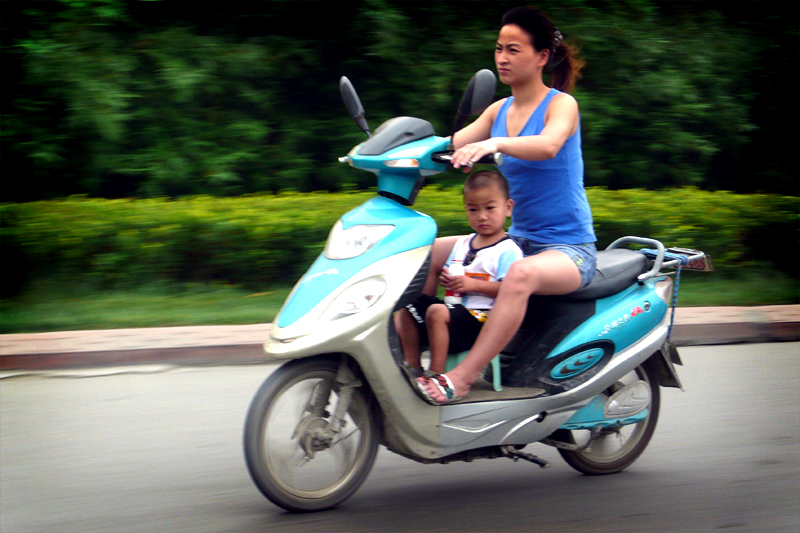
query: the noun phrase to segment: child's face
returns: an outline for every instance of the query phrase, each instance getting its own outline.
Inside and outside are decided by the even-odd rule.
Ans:
[[[504,224],[507,217],[511,215],[514,201],[505,198],[500,188],[496,185],[492,185],[464,192],[465,209],[470,226],[476,233],[486,236],[494,236],[505,233]]]

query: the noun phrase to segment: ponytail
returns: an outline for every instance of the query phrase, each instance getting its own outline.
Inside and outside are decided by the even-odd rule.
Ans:
[[[550,86],[555,88],[560,91],[570,93],[574,87],[576,82],[580,77],[580,73],[585,64],[583,60],[577,57],[577,48],[562,41],[555,46],[554,50],[551,49],[551,58],[544,70],[551,74]]]
[[[564,42],[563,36],[546,15],[535,6],[515,8],[507,12],[502,18],[501,27],[510,24],[517,25],[530,35],[533,47],[537,50],[542,50],[546,49],[550,51],[550,58],[544,71],[551,74],[550,86],[560,91],[569,93],[573,88],[584,65],[583,61],[577,57],[578,48]]]

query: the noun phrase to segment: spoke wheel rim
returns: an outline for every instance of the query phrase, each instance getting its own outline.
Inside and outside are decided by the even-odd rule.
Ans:
[[[266,422],[263,426],[260,443],[266,467],[281,490],[302,498],[322,498],[334,493],[349,481],[358,469],[365,454],[366,442],[362,431],[364,406],[359,397],[355,396],[341,432],[337,435],[329,448],[316,451],[309,460],[300,441],[308,438],[308,430],[320,425],[315,421],[293,438],[292,434],[303,416],[309,414],[304,411],[307,401],[317,384],[324,379],[332,379],[331,375],[318,373],[302,376],[290,383],[279,392],[266,414]],[[331,393],[329,406],[335,406],[339,396],[334,389]]]
[[[651,395],[646,417],[637,423],[601,430],[600,434],[594,438],[585,450],[572,450],[558,449],[560,454],[570,466],[585,474],[600,475],[616,473],[626,468],[635,461],[644,450],[652,437],[657,422],[660,405],[660,396],[658,380],[652,368],[642,365],[625,375],[601,395],[607,398],[630,383],[640,380],[647,382],[650,387]],[[565,430],[561,429],[555,433],[557,440],[582,446],[587,444],[591,438],[591,430]]]

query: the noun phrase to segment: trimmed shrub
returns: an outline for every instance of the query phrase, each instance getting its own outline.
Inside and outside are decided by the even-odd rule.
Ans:
[[[91,282],[101,287],[125,287],[153,281],[204,282],[216,281],[253,286],[293,283],[321,251],[331,226],[341,215],[370,198],[375,192],[351,193],[287,193],[226,198],[200,196],[181,199],[111,200],[72,197],[67,199],[0,206],[2,233],[4,279],[11,265],[30,264],[30,276],[59,276]],[[769,195],[742,195],[685,188],[662,191],[631,190],[611,191],[601,188],[588,189],[600,249],[622,235],[648,236],[663,241],[665,245],[699,248],[711,255],[718,270],[732,272],[766,260],[792,275],[797,275],[800,219],[798,198]],[[421,192],[415,209],[432,215],[437,221],[440,236],[470,232],[463,209],[460,189],[428,187]]]

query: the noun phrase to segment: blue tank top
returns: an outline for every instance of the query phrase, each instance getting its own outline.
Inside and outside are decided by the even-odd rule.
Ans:
[[[503,155],[503,163],[498,168],[509,182],[511,198],[515,201],[509,234],[524,237],[538,243],[549,244],[582,244],[596,241],[592,223],[592,217],[583,181],[583,165],[580,128],[568,139],[553,160],[529,161]],[[550,101],[559,91],[551,88],[546,97],[533,113],[518,136],[539,135],[544,128],[544,116]],[[514,98],[510,97],[502,104],[491,129],[491,137],[508,137],[506,118],[508,109]]]

